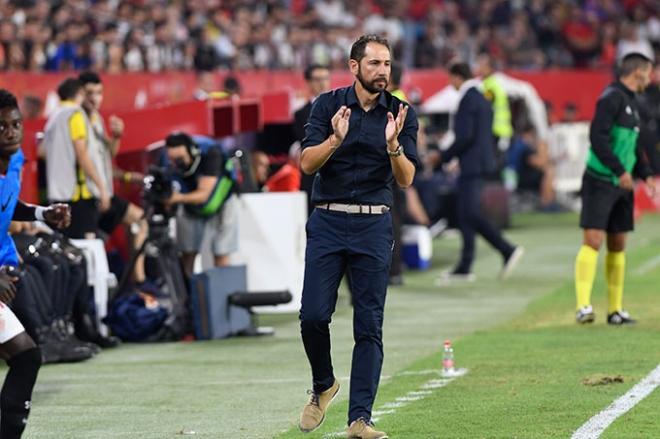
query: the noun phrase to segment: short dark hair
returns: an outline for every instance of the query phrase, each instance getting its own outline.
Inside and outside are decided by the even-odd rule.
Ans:
[[[175,131],[177,132],[173,132],[166,137],[165,142],[166,147],[170,148],[171,147],[186,146],[186,148],[190,148],[194,143],[192,137],[186,133],[179,131]]]
[[[225,78],[223,83],[224,89],[224,91],[229,92],[233,92],[239,94],[241,93],[241,86],[239,80],[234,76],[230,75]]]
[[[463,62],[455,62],[450,65],[449,70],[449,74],[452,75],[458,76],[465,80],[471,79],[473,76],[470,67],[467,63]]]
[[[651,60],[646,56],[640,53],[631,53],[625,56],[624,56],[620,63],[618,70],[618,74],[620,77],[624,77],[628,76],[638,69],[639,69],[652,64]]]
[[[394,61],[391,65],[390,82],[395,85],[400,85],[401,83],[403,72],[403,67],[401,63],[396,61]]]
[[[5,89],[0,89],[0,110],[8,108],[13,109],[19,109],[16,97],[12,93]]]
[[[304,78],[306,81],[310,81],[312,79],[312,75],[315,70],[323,69],[324,70],[328,70],[328,67],[324,65],[320,64],[312,64],[305,68],[304,73]]]
[[[82,84],[83,86],[89,84],[102,84],[101,78],[100,77],[96,72],[92,71],[86,71],[79,74],[78,79]]]
[[[370,43],[376,43],[385,46],[391,52],[390,46],[386,38],[373,34],[366,34],[368,35],[363,35],[356,40],[353,44],[350,51],[350,59],[360,62],[365,55],[366,46]]]
[[[59,85],[57,89],[57,93],[59,97],[62,101],[69,100],[73,99],[79,91],[79,90],[83,88],[83,85],[81,81],[75,78],[67,78]]]

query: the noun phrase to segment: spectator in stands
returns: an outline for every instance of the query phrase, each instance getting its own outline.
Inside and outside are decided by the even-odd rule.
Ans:
[[[264,191],[271,192],[290,192],[300,190],[301,173],[299,167],[299,160],[294,159],[295,153],[290,155],[290,159],[273,172],[271,172],[270,160],[267,154],[262,151],[257,150],[252,152],[251,156],[252,166],[252,171],[256,181],[257,187]]]
[[[83,85],[85,93],[85,99],[82,105],[88,118],[91,130],[88,139],[88,146],[97,171],[104,184],[111,198],[110,207],[99,216],[98,228],[109,236],[119,224],[125,224],[132,236],[132,246],[134,250],[139,249],[147,236],[147,224],[142,208],[121,197],[114,194],[113,183],[115,173],[128,182],[132,181],[131,173],[122,171],[113,167],[113,160],[119,149],[124,130],[124,121],[113,114],[108,119],[110,131],[106,130],[104,121],[99,111],[103,101],[104,87],[99,75],[91,71],[87,71],[80,74],[78,78]],[[146,278],[144,267],[144,256],[140,255],[135,265],[134,280],[138,283],[144,282]],[[135,226],[136,233],[132,234]]]
[[[188,276],[192,275],[194,261],[201,248],[202,240],[205,234],[210,234],[212,238],[212,248],[215,266],[225,266],[229,264],[229,255],[238,250],[238,199],[232,192],[234,177],[232,173],[232,161],[225,157],[218,144],[212,139],[200,136],[193,137],[180,131],[169,135],[166,139],[166,164],[175,171],[175,176],[181,187],[181,191],[174,193],[168,201],[169,205],[180,205],[177,211],[177,238],[182,254],[184,269]]]
[[[268,2],[268,7],[252,7],[264,2],[224,2],[220,8],[216,2],[204,2],[116,1],[51,2],[40,0],[15,2],[4,10],[0,30],[0,65],[7,70],[11,42],[19,42],[20,50],[13,49],[14,68],[40,70],[87,69],[91,66],[97,70],[161,71],[183,69],[212,70],[220,66],[232,69],[303,67],[314,62],[339,68],[345,55],[343,45],[364,31],[386,34],[406,64],[422,67],[442,66],[457,55],[471,63],[478,52],[486,51],[504,63],[502,67],[527,69],[548,66],[574,67],[607,66],[620,32],[625,44],[647,44],[660,42],[660,21],[648,2],[607,2],[558,0],[457,2],[423,1],[351,2],[347,0],[304,1],[302,13],[295,13],[296,5],[281,1]]]
[[[516,265],[523,253],[523,247],[513,245],[503,238],[500,232],[492,226],[480,211],[481,188],[484,176],[491,172],[494,166],[492,127],[493,118],[491,105],[478,90],[476,81],[473,80],[470,68],[466,63],[453,63],[449,69],[450,83],[459,92],[460,100],[454,121],[455,140],[449,148],[441,153],[441,163],[447,163],[454,158],[458,159],[461,171],[457,183],[457,210],[459,226],[463,240],[463,245],[460,260],[453,270],[445,274],[446,279],[472,280],[474,276],[471,269],[475,254],[475,240],[477,232],[502,255],[503,267],[499,277],[505,278]]]
[[[237,97],[242,93],[242,88],[240,82],[236,76],[232,75],[228,75],[224,80],[223,85],[223,90],[224,94],[228,97]]]
[[[587,14],[579,5],[569,5],[568,20],[562,25],[562,32],[568,48],[573,58],[573,65],[577,67],[588,67],[599,53],[599,37],[597,28],[598,22],[594,20],[592,14]]]
[[[270,174],[270,160],[268,156],[264,151],[256,150],[251,153],[250,157],[251,171],[253,177],[255,181],[256,186],[260,191],[264,189],[265,184]]]
[[[217,92],[216,78],[214,73],[209,71],[199,71],[197,74],[197,88],[192,95],[195,100],[206,100],[213,96],[213,92]]]
[[[41,147],[45,150],[47,171],[47,183],[48,199],[54,202],[62,202],[71,205],[73,219],[70,227],[63,231],[70,238],[94,238],[100,213],[110,209],[111,202],[109,189],[97,170],[94,163],[97,159],[92,155],[98,152],[90,148],[90,136],[94,134],[88,118],[81,106],[85,99],[83,84],[77,79],[69,78],[62,82],[58,88],[58,95],[61,101],[60,107],[51,115],[46,124],[43,141]]]
[[[649,41],[641,37],[639,31],[639,27],[634,23],[626,21],[621,26],[620,37],[617,48],[617,60],[621,60],[626,55],[633,52],[640,53],[650,58],[653,58],[653,49]]]
[[[305,136],[305,125],[307,124],[312,105],[319,95],[330,90],[330,70],[325,66],[317,64],[312,64],[305,69],[304,76],[307,86],[308,101],[304,105],[294,113],[294,123],[293,127],[295,140],[301,143]],[[308,214],[311,214],[314,208],[311,199],[312,190],[314,179],[314,175],[308,175],[303,173],[301,177],[300,189],[306,192],[308,203]]]

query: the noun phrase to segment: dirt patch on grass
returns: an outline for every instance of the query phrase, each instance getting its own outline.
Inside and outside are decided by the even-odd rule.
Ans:
[[[597,374],[586,377],[582,380],[582,384],[586,386],[594,386],[609,385],[624,382],[624,377],[620,375],[614,375]]]

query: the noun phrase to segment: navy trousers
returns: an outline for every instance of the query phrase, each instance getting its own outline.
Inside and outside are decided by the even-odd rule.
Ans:
[[[514,247],[504,239],[498,229],[491,225],[486,218],[484,218],[480,210],[480,202],[482,186],[483,184],[481,178],[475,177],[459,177],[457,184],[457,217],[460,231],[462,236],[463,244],[460,262],[455,270],[459,272],[470,272],[475,255],[475,236],[477,232],[492,246],[500,252],[504,258],[508,258],[514,250]]]
[[[307,239],[305,273],[300,316],[302,337],[306,353],[311,365],[314,391],[318,393],[328,389],[334,381],[334,376],[331,358],[329,324],[336,305],[338,288],[344,273],[348,270],[354,307],[353,322],[354,345],[352,360],[348,424],[359,418],[370,419],[379,381],[383,359],[382,328],[386,291],[391,260],[393,242],[392,221],[390,214],[374,215],[349,214],[315,209],[307,222]]]

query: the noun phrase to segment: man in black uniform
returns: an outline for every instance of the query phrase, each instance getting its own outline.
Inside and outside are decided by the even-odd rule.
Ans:
[[[640,120],[635,95],[643,91],[649,83],[652,64],[650,59],[640,53],[630,53],[623,58],[619,67],[618,80],[608,86],[598,100],[595,115],[590,128],[591,146],[582,185],[582,207],[580,226],[584,231],[583,242],[576,259],[575,270],[575,284],[577,304],[576,319],[578,323],[592,323],[595,317],[591,303],[591,293],[597,266],[598,253],[603,241],[607,235],[606,277],[608,284],[608,323],[614,325],[634,323],[627,312],[622,309],[622,302],[625,268],[625,257],[624,253],[626,233],[633,230],[634,194],[633,175],[645,179],[651,190],[655,190],[654,182],[638,141]]]
[[[303,408],[299,428],[306,433],[320,427],[328,406],[339,390],[339,383],[334,377],[330,353],[329,324],[336,305],[338,284],[345,272],[349,271],[354,309],[354,338],[347,433],[349,438],[385,438],[387,434],[375,430],[371,421],[371,412],[379,381],[383,359],[382,330],[384,306],[392,248],[392,221],[389,212],[392,202],[390,183],[394,180],[403,188],[412,184],[417,162],[416,148],[417,122],[415,113],[386,90],[391,70],[391,52],[386,40],[374,35],[359,37],[351,48],[349,66],[356,79],[354,85],[323,94],[315,101],[307,126],[300,166],[306,174],[316,174],[312,200],[316,207],[307,224],[306,264],[300,316],[303,343],[312,369],[313,387],[309,403]]]

